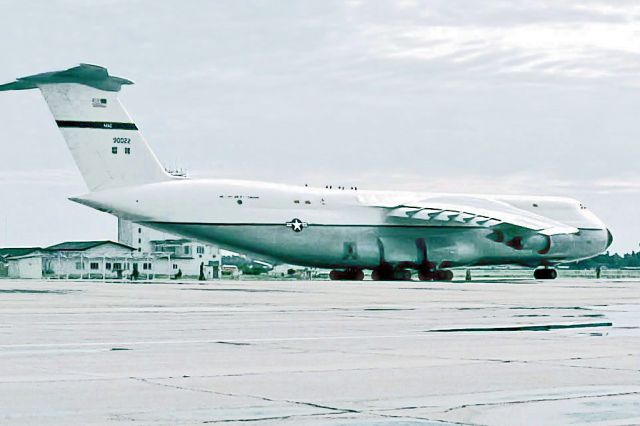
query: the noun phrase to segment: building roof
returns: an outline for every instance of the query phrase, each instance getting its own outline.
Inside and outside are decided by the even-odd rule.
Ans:
[[[42,249],[39,247],[20,247],[18,248],[0,248],[0,258],[6,258],[14,256],[22,256]]]
[[[92,248],[107,244],[111,244],[123,247],[132,251],[134,250],[134,248],[121,243],[116,242],[108,240],[104,240],[100,241],[77,241],[65,242],[61,243],[45,248],[45,250],[50,251],[85,251]]]

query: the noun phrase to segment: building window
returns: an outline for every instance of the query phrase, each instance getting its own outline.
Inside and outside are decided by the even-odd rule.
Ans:
[[[110,262],[107,262],[105,266],[105,269],[110,270],[111,270],[111,266],[112,266]]]
[[[178,269],[178,265],[177,264],[173,264],[172,268],[175,270],[176,269]]]
[[[138,233],[141,234],[142,229],[140,228],[138,228]]]
[[[76,262],[76,266],[75,264],[76,270],[83,270],[84,268],[84,262]]]
[[[138,243],[141,244],[141,238],[138,238]]]
[[[151,270],[152,268],[152,264],[148,262],[144,262],[146,263],[143,263],[143,270]]]
[[[124,153],[128,155],[131,152],[129,147],[125,147],[124,149]]]
[[[189,255],[191,254],[191,250],[190,246],[184,246],[184,253],[185,255]]]
[[[90,269],[93,270],[98,270],[99,268],[99,263],[97,262],[91,262],[90,265]]]
[[[122,270],[122,264],[120,263],[114,263],[113,265],[113,269],[117,271],[118,270]]]
[[[139,252],[141,252],[141,248],[140,247],[136,250]]]
[[[115,146],[113,146],[112,149],[112,154],[117,154],[118,150],[119,149]]]
[[[203,246],[198,246],[197,249],[197,253],[200,254],[204,254],[205,252],[205,250]]]

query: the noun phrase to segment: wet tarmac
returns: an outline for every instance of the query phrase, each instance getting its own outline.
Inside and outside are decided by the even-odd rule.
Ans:
[[[401,282],[237,282],[126,284],[0,280],[0,424],[238,424],[434,425],[449,424],[505,425],[522,424],[640,424],[640,281],[575,280],[429,284]]]

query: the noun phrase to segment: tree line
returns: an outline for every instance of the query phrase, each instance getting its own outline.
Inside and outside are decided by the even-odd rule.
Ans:
[[[567,264],[571,269],[594,269],[598,267],[602,267],[610,269],[631,268],[640,268],[640,252],[631,251],[633,252],[621,255],[617,253],[611,254],[610,251],[592,258],[573,263]]]

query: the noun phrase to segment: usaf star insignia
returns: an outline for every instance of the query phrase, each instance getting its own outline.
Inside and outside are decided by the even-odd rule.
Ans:
[[[289,222],[288,221],[285,225],[290,228],[295,232],[301,232],[304,228],[308,227],[308,223],[304,222],[297,218],[295,218]]]

